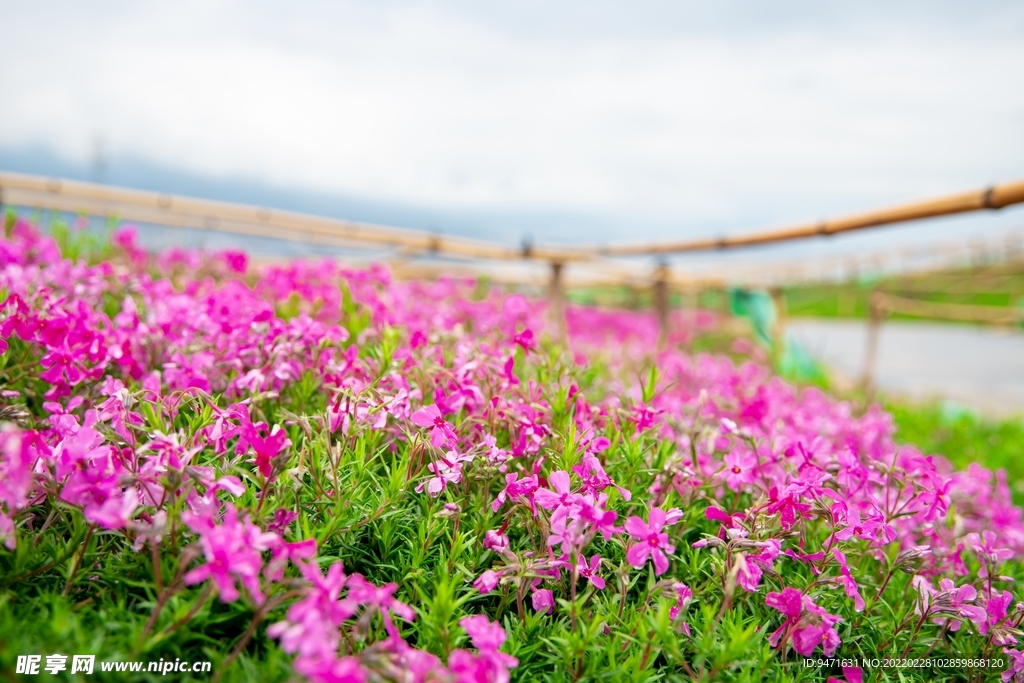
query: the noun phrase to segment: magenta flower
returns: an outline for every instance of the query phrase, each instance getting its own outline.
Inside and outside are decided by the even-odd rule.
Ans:
[[[598,574],[601,564],[601,556],[595,553],[591,558],[588,566],[585,558],[581,555],[577,557],[577,569],[580,576],[585,578],[598,589],[603,589],[607,586],[605,580]]]
[[[992,642],[998,645],[1008,645],[1017,643],[1015,629],[1003,627],[1008,615],[1009,606],[1013,601],[1013,597],[1010,591],[995,591],[986,603],[985,608],[987,615],[986,623],[978,625],[980,635],[987,635],[991,630],[992,634]]]
[[[608,497],[605,493],[597,495],[588,494],[579,498],[579,518],[583,521],[589,523],[592,530],[601,533],[605,540],[610,540],[613,535],[621,532],[623,528],[613,525],[618,517],[617,512],[605,509]]]
[[[735,520],[742,517],[742,515],[730,515],[720,508],[713,506],[709,506],[705,511],[705,516],[712,521],[718,521],[726,528],[734,528],[738,525]]]
[[[826,657],[831,657],[841,641],[834,627],[841,619],[816,605],[810,597],[804,595],[795,588],[787,587],[781,592],[769,592],[764,600],[766,605],[781,612],[785,617],[783,624],[769,636],[768,640],[772,647],[785,647],[786,643],[791,640],[793,648],[798,654],[808,658],[820,644]]]
[[[432,445],[436,448],[455,448],[457,441],[457,437],[451,424],[444,420],[437,405],[431,405],[420,409],[411,414],[410,418],[412,422],[418,426],[431,428],[430,436]]]
[[[659,508],[655,507],[649,511],[649,523],[645,523],[642,518],[635,516],[628,517],[624,527],[628,534],[639,541],[627,549],[626,559],[635,568],[641,568],[646,562],[648,557],[652,558],[655,568],[655,574],[660,575],[668,571],[669,563],[667,555],[674,552],[674,546],[668,542],[668,534],[662,531],[666,520],[666,514]]]
[[[863,683],[863,669],[859,667],[847,666],[843,666],[842,668],[844,680],[841,680],[830,676],[826,683]]]
[[[939,589],[931,596],[930,613],[935,614],[948,614],[953,618],[948,627],[951,632],[959,631],[962,619],[971,621],[980,628],[987,626],[988,615],[985,609],[972,603],[978,598],[977,590],[968,583],[956,588],[954,581],[950,579],[942,579],[939,583]],[[944,624],[947,620],[943,616],[932,620],[937,624]]]
[[[260,553],[276,544],[278,536],[261,532],[249,522],[240,520],[233,505],[227,504],[221,525],[211,527],[209,521],[192,515],[183,515],[183,519],[200,537],[201,544],[207,563],[186,573],[183,580],[186,585],[193,585],[209,579],[217,586],[222,602],[234,602],[240,596],[236,586],[236,580],[247,589],[257,604],[262,604],[264,598],[260,589],[259,575],[263,564]]]
[[[804,492],[806,487],[799,485],[788,485],[781,491],[776,487],[772,487],[769,492],[769,503],[764,510],[769,514],[779,513],[782,527],[787,530],[791,528],[800,517],[808,517],[811,513],[811,506],[800,501],[800,494]]]
[[[597,494],[610,486],[614,486],[626,501],[631,500],[631,491],[615,484],[605,471],[597,457],[588,452],[583,457],[580,463],[573,466],[573,470],[580,478],[582,482],[580,493],[587,494]]]
[[[358,658],[351,656],[338,658],[333,655],[328,656],[302,656],[296,659],[295,664],[296,671],[314,683],[365,683],[368,679],[365,671]]]
[[[662,411],[658,409],[652,409],[642,403],[633,407],[633,413],[628,419],[636,424],[635,434],[638,434],[654,425],[657,417]]]
[[[536,347],[533,331],[529,329],[525,329],[522,333],[516,334],[513,339],[514,343],[520,346],[528,353]]]
[[[844,502],[840,501],[832,505],[831,510],[836,527],[845,526],[834,533],[835,540],[847,540],[854,537],[864,540],[882,544],[894,541],[897,537],[897,533],[893,527],[885,522],[883,513],[872,503],[867,504],[868,514],[866,518],[862,517],[860,507],[856,504],[848,505]]]
[[[1013,550],[1005,547],[997,547],[997,535],[990,530],[984,530],[981,534],[975,533],[968,534],[965,540],[983,564],[979,574],[980,578],[988,578],[989,570],[1010,559],[1014,556]]]

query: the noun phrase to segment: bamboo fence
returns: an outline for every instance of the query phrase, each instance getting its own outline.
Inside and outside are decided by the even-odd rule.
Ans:
[[[533,259],[552,262],[567,262],[592,259],[591,255],[558,248],[532,247],[514,248],[492,242],[388,226],[350,221],[250,205],[193,198],[62,179],[4,172],[0,174],[0,204],[102,216],[113,216],[125,220],[191,229],[218,231],[267,237],[309,243],[399,248],[403,254],[439,254],[461,258],[496,260]]]
[[[547,290],[557,317],[564,305],[566,285],[582,287],[617,286],[648,290],[666,336],[672,288],[690,294],[703,289],[723,289],[731,283],[754,284],[771,288],[777,300],[782,283],[822,279],[821,262],[815,276],[813,264],[771,268],[757,263],[745,274],[683,272],[664,263],[655,266],[614,258],[745,247],[841,233],[936,216],[1005,207],[1024,202],[1024,180],[999,184],[989,188],[813,223],[722,238],[625,245],[511,247],[500,243],[324,217],[257,206],[193,198],[34,175],[0,172],[0,204],[97,216],[191,229],[233,233],[343,247],[393,249],[392,266],[399,277],[437,277],[443,274],[468,277],[484,275],[497,282],[520,285],[537,283],[537,269],[520,267],[532,263],[547,268]],[[928,309],[934,316],[960,320],[995,321],[998,314],[959,304],[933,305],[915,300],[885,295],[872,310],[879,316],[886,310],[913,315]],[[880,271],[882,256],[847,266],[847,272]],[[412,260],[423,255],[455,258],[458,263]],[[970,246],[968,259],[984,258],[977,245]],[[510,267],[498,268],[496,262],[503,262]]]

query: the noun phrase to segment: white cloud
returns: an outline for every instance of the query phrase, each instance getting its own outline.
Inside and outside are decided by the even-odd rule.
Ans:
[[[730,33],[727,20],[702,31],[677,15],[663,23],[652,13],[645,27],[625,20],[619,32],[611,9],[598,25],[570,32],[571,16],[558,15],[549,30],[530,29],[530,18],[474,14],[462,7],[389,4],[263,5],[227,1],[93,6],[22,3],[1,7],[5,25],[0,44],[0,146],[45,145],[70,158],[86,161],[99,132],[117,153],[128,153],[189,171],[258,177],[274,183],[439,206],[558,208],[648,219],[725,224],[749,217],[756,208],[766,220],[797,219],[1020,176],[1024,147],[1024,90],[1013,81],[1014,65],[1024,64],[1024,42],[1019,31],[980,31],[924,9],[919,15],[886,15],[883,5],[873,6],[878,18],[847,27],[842,16],[810,21],[747,21]],[[981,18],[1020,26],[1021,13],[995,8]],[[542,23],[548,16],[539,8],[531,18]]]

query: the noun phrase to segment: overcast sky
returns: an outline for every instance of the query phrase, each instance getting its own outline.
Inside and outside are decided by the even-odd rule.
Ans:
[[[101,136],[109,158],[132,157],[187,173],[224,178],[249,178],[269,184],[405,204],[458,209],[550,211],[595,216],[620,227],[617,237],[767,226],[1024,177],[1024,3],[1018,2],[618,2],[431,2],[99,2],[0,1],[0,150],[42,148],[73,162],[88,163]]]

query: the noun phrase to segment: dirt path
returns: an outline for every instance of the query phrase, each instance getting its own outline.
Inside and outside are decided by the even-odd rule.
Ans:
[[[1024,332],[998,330],[940,323],[892,321],[882,327],[875,377],[878,385],[885,391],[917,398],[936,398],[947,399],[995,416],[1024,415]],[[860,378],[864,365],[867,334],[864,321],[796,319],[790,322],[788,333],[809,352],[842,376],[849,378]]]

